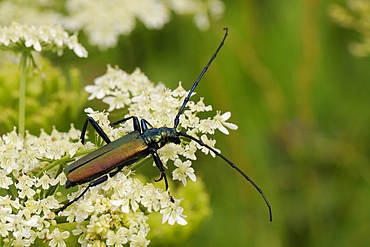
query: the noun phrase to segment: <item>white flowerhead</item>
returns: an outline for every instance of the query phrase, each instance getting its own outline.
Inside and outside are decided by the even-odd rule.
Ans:
[[[48,237],[51,239],[49,246],[56,247],[54,246],[62,247],[66,247],[66,244],[64,240],[68,238],[70,234],[68,231],[59,232],[61,231],[57,228],[55,228],[52,233],[50,233]]]
[[[13,23],[8,26],[0,26],[0,46],[7,50],[20,51],[27,49],[39,52],[46,50],[54,51],[59,55],[63,53],[63,49],[67,48],[74,51],[78,57],[87,57],[87,50],[78,42],[76,34],[71,36],[59,25],[40,25],[38,26],[25,24]]]
[[[179,167],[173,171],[173,179],[178,180],[180,180],[183,184],[185,187],[187,182],[186,178],[188,177],[193,181],[195,182],[196,181],[196,177],[194,173],[194,169],[190,167],[191,163],[192,162],[188,161],[182,162],[181,160],[177,159],[176,159],[174,163],[175,167]]]
[[[69,133],[61,133],[54,129],[50,136],[42,131],[39,137],[26,133],[25,138],[18,134],[15,129],[11,132],[0,137],[0,188],[1,194],[7,196],[0,196],[0,233],[3,239],[7,239],[12,242],[12,246],[29,246],[36,243],[40,239],[50,241],[50,246],[66,246],[65,240],[70,234],[65,231],[60,231],[56,227],[52,232],[49,227],[54,224],[55,214],[50,211],[60,208],[60,204],[57,199],[51,192],[53,187],[60,183],[64,174],[57,171],[58,164],[64,160],[70,160],[69,150],[75,150],[77,146],[81,147],[81,145],[71,141],[77,139],[80,133],[72,127]]]
[[[185,210],[183,208],[179,207],[179,204],[181,200],[175,200],[175,202],[170,204],[170,206],[166,208],[161,210],[161,214],[163,214],[162,223],[165,223],[167,220],[169,224],[172,225],[175,223],[177,223],[181,225],[186,225],[187,223],[186,219],[185,221],[186,216],[181,213]]]
[[[219,19],[222,15],[224,11],[224,5],[222,1],[218,0],[211,0],[207,1],[197,0],[172,0],[168,1],[148,0],[135,1],[127,0],[111,0],[108,2],[104,0],[87,1],[85,0],[67,0],[66,5],[67,15],[63,18],[63,22],[69,30],[83,30],[89,38],[91,44],[104,48],[114,47],[117,44],[119,35],[127,35],[131,33],[136,26],[136,22],[139,21],[148,29],[160,29],[171,20],[172,13],[180,15],[189,15],[193,16],[194,21],[199,29],[204,30],[208,29],[210,25],[210,18]],[[87,18],[93,16],[95,18]]]

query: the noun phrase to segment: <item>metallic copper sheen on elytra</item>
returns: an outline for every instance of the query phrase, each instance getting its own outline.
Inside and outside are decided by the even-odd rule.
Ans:
[[[147,144],[141,135],[136,130],[92,152],[78,160],[64,171],[68,172],[67,179],[72,182],[75,182],[79,184],[85,183],[99,177],[104,174],[122,164],[129,165],[146,156],[149,154]]]

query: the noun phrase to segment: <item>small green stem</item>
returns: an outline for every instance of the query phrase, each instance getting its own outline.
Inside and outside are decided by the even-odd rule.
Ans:
[[[25,130],[25,108],[26,88],[27,67],[27,61],[29,57],[29,52],[23,52],[21,56],[20,67],[21,75],[20,73],[20,78],[19,99],[19,108],[18,129],[20,135],[24,136]]]
[[[89,149],[91,150],[86,150],[76,153],[73,158],[72,158],[68,156],[62,158],[58,160],[56,160],[51,163],[47,166],[42,169],[36,176],[36,177],[40,178],[43,174],[44,172],[49,170],[58,165],[63,163],[67,163],[75,160],[75,156],[76,157],[90,153],[96,149]]]

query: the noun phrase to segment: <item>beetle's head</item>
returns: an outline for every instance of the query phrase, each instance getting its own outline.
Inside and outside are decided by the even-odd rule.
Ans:
[[[168,143],[171,143],[180,144],[181,140],[180,140],[178,131],[174,128],[163,127],[159,129],[161,129],[162,137],[162,142],[163,146]]]

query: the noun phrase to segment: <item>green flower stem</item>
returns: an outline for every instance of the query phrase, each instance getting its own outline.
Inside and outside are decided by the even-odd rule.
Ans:
[[[91,150],[87,150],[76,153],[73,158],[72,158],[68,156],[62,158],[58,160],[56,160],[51,163],[47,166],[42,169],[36,176],[36,177],[40,178],[43,174],[46,171],[51,169],[56,166],[60,164],[67,163],[74,161],[76,157],[90,153],[96,149],[89,149]],[[41,158],[40,160],[42,160]],[[48,161],[47,159],[46,161]]]
[[[20,80],[19,97],[19,108],[18,129],[20,135],[21,133],[21,136],[24,136],[25,130],[25,108],[26,88],[27,67],[27,61],[30,55],[30,53],[26,51],[24,51],[21,56],[20,70],[21,70]]]

